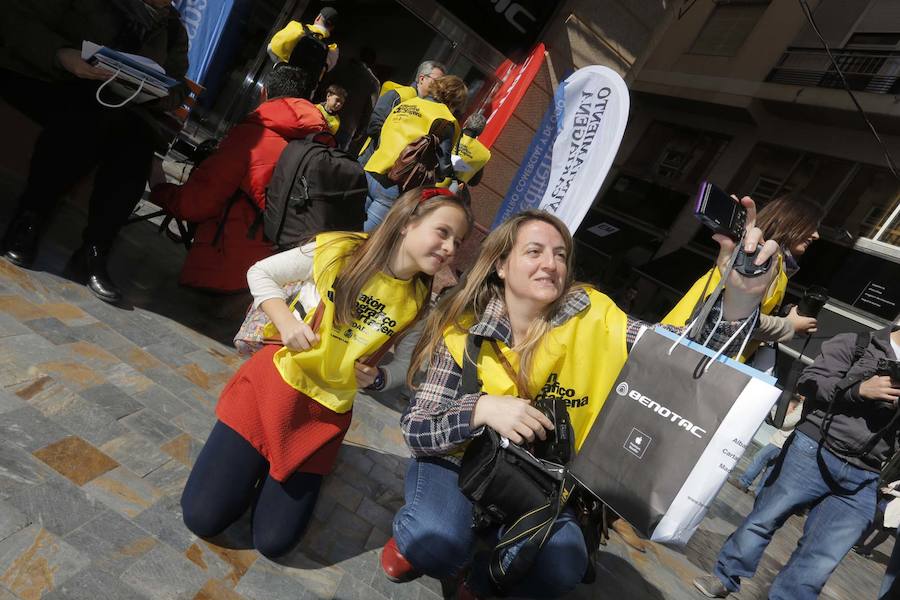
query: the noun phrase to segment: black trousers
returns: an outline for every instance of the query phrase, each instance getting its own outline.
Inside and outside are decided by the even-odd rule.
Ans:
[[[182,495],[181,502],[184,522],[190,530],[200,537],[212,537],[221,532],[243,515],[247,508],[252,506],[252,531],[254,547],[269,559],[285,555],[297,544],[311,519],[323,477],[317,474],[296,472],[283,482],[279,482],[268,476],[268,463],[253,446],[221,421],[217,421],[192,470]]]
[[[152,163],[154,149],[160,145],[157,134],[146,118],[133,108],[109,109],[96,102],[95,92],[101,82],[84,80],[61,83],[50,83],[0,69],[0,96],[10,104],[44,127],[32,154],[26,188],[19,202],[16,214],[28,211],[35,213],[42,224],[49,220],[60,198],[87,174],[96,168],[94,187],[90,197],[88,224],[83,235],[85,242],[108,248],[142,196]],[[15,144],[16,140],[6,138],[5,144]]]

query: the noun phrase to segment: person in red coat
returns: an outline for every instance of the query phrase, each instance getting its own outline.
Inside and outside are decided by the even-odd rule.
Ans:
[[[248,290],[246,274],[249,267],[273,253],[272,243],[264,237],[261,222],[248,237],[258,215],[265,207],[265,192],[280,154],[290,141],[327,130],[327,125],[320,111],[307,99],[316,85],[316,80],[297,67],[283,66],[267,75],[265,87],[268,99],[226,135],[217,151],[195,168],[184,185],[161,183],[152,186],[150,200],[176,218],[199,224],[179,278],[179,283],[186,286],[228,293]]]

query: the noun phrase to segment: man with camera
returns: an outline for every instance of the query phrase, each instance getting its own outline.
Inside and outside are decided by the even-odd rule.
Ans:
[[[824,343],[820,354],[801,376],[797,391],[806,397],[805,415],[776,463],[751,512],[725,543],[717,559],[713,574],[694,580],[695,586],[708,597],[722,598],[740,589],[740,577],[752,577],[771,538],[791,514],[811,506],[802,537],[787,564],[779,573],[768,592],[771,600],[802,600],[816,598],[833,571],[875,516],[879,476],[882,466],[895,451],[900,413],[897,408],[900,397],[900,326],[896,325],[868,334],[840,334]]]

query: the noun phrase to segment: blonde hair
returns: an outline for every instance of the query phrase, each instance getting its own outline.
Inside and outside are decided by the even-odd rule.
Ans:
[[[325,267],[326,271],[336,267],[341,261],[345,266],[334,280],[335,323],[346,324],[356,319],[357,300],[364,285],[377,273],[387,266],[394,253],[402,244],[404,227],[419,221],[442,206],[454,206],[463,211],[467,220],[468,229],[471,229],[474,218],[468,205],[456,195],[437,195],[423,200],[423,188],[413,188],[398,197],[380,225],[366,237],[357,233],[347,233],[328,243],[339,243],[349,239],[359,242],[352,250],[336,258]],[[420,272],[413,277],[430,289],[433,276]]]
[[[452,113],[456,113],[465,105],[468,95],[468,88],[460,77],[452,75],[446,75],[435,80],[429,88],[429,95],[438,102],[445,104]]]
[[[525,338],[517,343],[515,349],[520,357],[516,383],[521,393],[526,395],[528,388],[528,377],[539,342],[550,331],[552,318],[575,288],[581,285],[574,282],[573,253],[573,241],[567,226],[552,214],[538,210],[526,210],[513,216],[491,232],[481,244],[481,251],[477,259],[458,286],[445,295],[426,319],[420,339],[415,349],[408,373],[407,382],[412,388],[413,375],[433,356],[447,329],[452,327],[461,332],[467,331],[461,321],[465,314],[474,314],[476,321],[481,319],[488,304],[493,299],[504,300],[504,284],[497,274],[496,265],[508,257],[515,245],[521,228],[529,222],[538,221],[548,223],[561,234],[565,246],[567,272],[563,287],[564,291],[557,299],[546,307],[542,315],[530,324]]]

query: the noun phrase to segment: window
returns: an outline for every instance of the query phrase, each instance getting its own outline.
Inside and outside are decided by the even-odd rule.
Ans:
[[[900,220],[897,209],[900,198],[900,184],[887,169],[870,165],[860,165],[849,185],[835,200],[823,224],[836,228],[854,238],[861,237],[900,247]]]
[[[695,54],[729,57],[735,56],[746,40],[769,5],[768,0],[730,0],[717,0],[715,8],[694,42],[689,52]]]
[[[728,137],[658,121],[651,124],[642,136],[640,142],[625,163],[624,168],[639,177],[673,187],[681,188],[683,192],[693,193],[710,168],[714,165],[719,155],[727,144]]]

